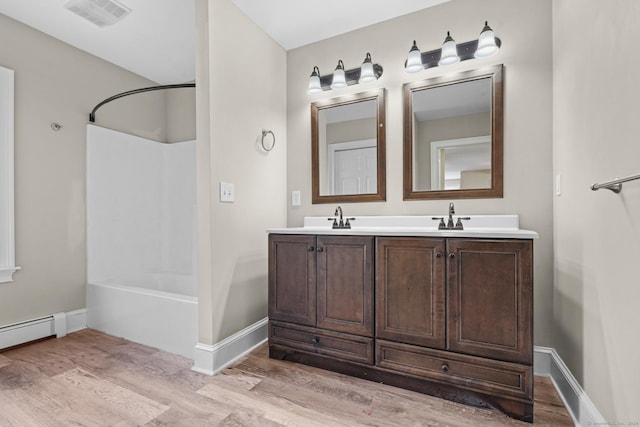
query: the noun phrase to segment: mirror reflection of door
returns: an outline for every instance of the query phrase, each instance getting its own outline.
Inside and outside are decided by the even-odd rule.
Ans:
[[[329,164],[330,173],[328,174],[331,180],[328,187],[333,189],[333,195],[354,194],[365,194],[377,192],[376,139],[369,139],[367,140],[346,142],[342,143],[330,144],[328,148],[329,152],[327,156]]]
[[[321,183],[320,190],[320,195],[348,195],[376,193],[377,189],[375,185],[377,178],[376,174],[377,152],[377,101],[373,99],[323,109],[318,113],[319,130],[319,144],[320,154],[319,163]],[[373,172],[373,187],[367,183],[367,172]],[[368,167],[364,160],[365,153],[372,162]],[[365,141],[366,148],[373,147],[373,150],[364,150],[363,141]],[[336,163],[335,152],[339,156],[340,164]],[[339,172],[340,176],[335,175]]]
[[[491,135],[431,142],[431,190],[452,190],[486,188],[491,188]]]

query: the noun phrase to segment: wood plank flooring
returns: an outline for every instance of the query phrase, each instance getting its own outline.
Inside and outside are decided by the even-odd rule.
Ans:
[[[269,359],[266,344],[213,378],[191,371],[191,360],[88,329],[57,339],[50,339],[0,352],[0,427],[61,426],[294,426],[314,427],[341,426],[529,426],[529,424],[511,419],[497,411],[472,407],[401,389],[288,362]],[[536,376],[535,388],[534,425],[557,426],[572,426],[572,422],[549,379]]]

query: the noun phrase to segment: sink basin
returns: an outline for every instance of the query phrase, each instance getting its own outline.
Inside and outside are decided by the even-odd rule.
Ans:
[[[291,234],[316,234],[349,235],[422,236],[462,237],[494,238],[522,238],[526,239],[537,238],[538,234],[534,231],[519,229],[519,215],[453,215],[454,222],[460,217],[470,217],[470,219],[464,222],[464,230],[438,230],[438,221],[431,218],[436,217],[444,217],[446,223],[449,216],[441,215],[429,215],[427,216],[357,216],[355,220],[350,221],[352,229],[331,229],[332,222],[327,220],[330,216],[316,217],[305,217],[302,227],[281,228],[269,229],[268,233]]]

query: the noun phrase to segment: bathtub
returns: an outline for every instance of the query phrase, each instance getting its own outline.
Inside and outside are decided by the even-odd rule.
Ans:
[[[87,286],[87,326],[105,333],[193,359],[195,346],[198,340],[197,325],[197,282],[194,276],[162,273],[140,275],[109,280],[90,282]]]

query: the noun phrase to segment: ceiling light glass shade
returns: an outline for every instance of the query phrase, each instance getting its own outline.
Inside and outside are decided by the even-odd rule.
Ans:
[[[346,79],[345,74],[343,60],[339,60],[338,64],[334,72],[331,85],[331,89],[335,90],[338,89],[343,89],[347,87]]]
[[[360,70],[360,74],[359,83],[368,83],[377,80],[374,71],[370,53],[367,53],[364,61],[361,66]]]
[[[496,53],[499,48],[496,43],[494,33],[492,29],[488,26],[488,22],[485,20],[485,25],[479,37],[478,41],[478,45],[477,49],[474,54],[474,58],[485,58],[490,56]]]
[[[314,94],[321,93],[322,89],[320,79],[320,75],[319,68],[315,65],[312,73],[309,78],[308,93],[310,94]]]
[[[457,53],[457,48],[454,39],[450,35],[448,31],[446,37],[441,50],[441,58],[437,65],[442,66],[454,64],[460,61],[460,59]]]
[[[416,42],[414,39],[413,45],[409,52],[405,65],[405,71],[411,73],[415,73],[420,71],[424,69],[423,63],[422,62],[421,53],[416,44]]]

